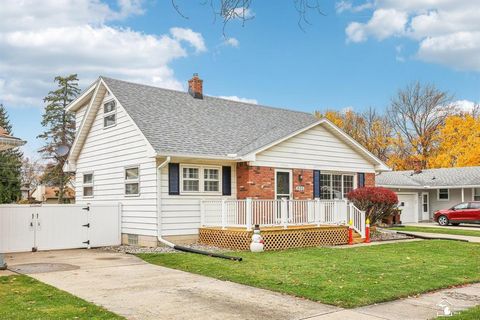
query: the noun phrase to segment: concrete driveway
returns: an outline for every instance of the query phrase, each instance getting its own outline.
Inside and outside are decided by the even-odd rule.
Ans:
[[[22,270],[34,278],[68,292],[131,319],[301,319],[336,312],[342,309],[286,295],[215,279],[149,264],[134,256],[97,250],[66,250],[59,251],[11,254],[7,255],[7,262],[10,268]],[[44,267],[57,266],[72,269],[67,271],[45,272]],[[21,266],[33,263],[46,263],[51,265]]]
[[[97,250],[65,250],[47,252],[8,254],[7,259],[10,268],[24,273],[39,280],[94,303],[129,319],[306,319],[331,320],[338,319],[373,320],[420,320],[434,318],[438,312],[437,303],[446,297],[457,311],[480,304],[480,284],[442,290],[410,298],[348,310],[269,291],[148,264],[134,256]],[[64,271],[45,272],[53,268]]]

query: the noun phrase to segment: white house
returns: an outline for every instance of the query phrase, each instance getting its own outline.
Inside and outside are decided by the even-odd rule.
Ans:
[[[401,219],[402,223],[412,223],[431,220],[435,211],[450,208],[457,204],[468,201],[480,201],[480,167],[461,167],[457,168],[447,168],[416,170],[384,172],[377,176],[376,182],[378,186],[386,187],[396,192],[399,198],[399,204],[402,209]]]
[[[158,236],[177,241],[189,241],[197,238],[201,225],[206,225],[214,209],[204,209],[216,201],[227,199],[235,201],[235,210],[241,210],[244,199],[285,199],[296,201],[319,199],[326,200],[343,199],[349,191],[359,186],[375,184],[375,174],[389,169],[384,163],[326,119],[318,119],[307,113],[232,101],[203,95],[203,83],[196,74],[189,82],[189,92],[176,91],[101,77],[68,106],[67,110],[76,114],[77,134],[69,156],[67,169],[76,172],[76,203],[94,203],[121,202],[123,206],[122,227],[123,241],[156,246]],[[258,223],[247,217],[241,224]],[[230,223],[222,215],[222,224]],[[291,216],[284,223],[294,223]],[[222,212],[228,209],[224,202]],[[287,209],[289,216],[293,209]]]

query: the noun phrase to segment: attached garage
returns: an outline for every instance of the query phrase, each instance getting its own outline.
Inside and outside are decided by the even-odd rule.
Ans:
[[[415,223],[419,221],[418,208],[418,199],[416,193],[397,193],[399,201],[399,206],[402,210],[400,218],[403,223]]]

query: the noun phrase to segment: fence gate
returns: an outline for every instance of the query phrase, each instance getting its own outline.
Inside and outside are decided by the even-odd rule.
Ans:
[[[121,241],[120,219],[121,205],[117,204],[109,205],[69,205],[0,205],[0,252],[14,252],[31,251],[32,249],[45,250],[65,249],[95,247],[113,245],[119,245]]]

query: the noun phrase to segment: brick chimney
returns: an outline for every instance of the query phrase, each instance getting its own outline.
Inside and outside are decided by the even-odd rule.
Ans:
[[[418,174],[422,173],[423,165],[422,166],[422,161],[418,159],[414,159],[412,164],[413,166],[414,174]]]
[[[188,91],[192,97],[199,99],[203,99],[203,82],[204,81],[199,78],[197,73],[194,73],[192,79],[189,80],[188,83],[189,88]]]

